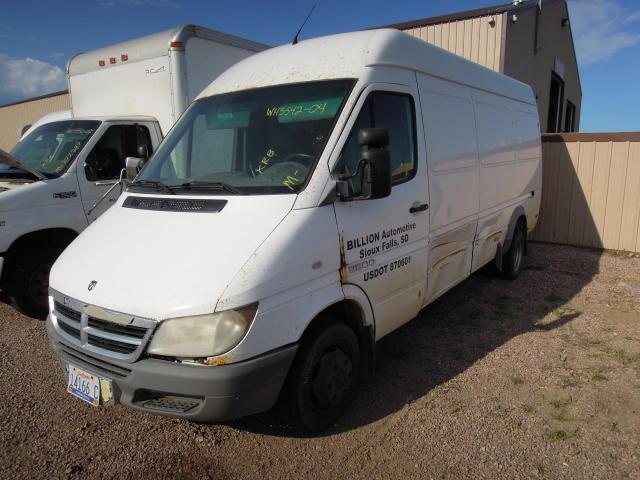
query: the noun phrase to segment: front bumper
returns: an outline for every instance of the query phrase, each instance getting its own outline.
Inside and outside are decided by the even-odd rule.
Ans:
[[[243,362],[214,366],[205,366],[175,363],[158,359],[147,358],[131,363],[116,361],[107,362],[90,355],[67,343],[55,330],[49,318],[47,328],[51,345],[58,356],[65,373],[69,363],[99,376],[113,380],[113,395],[115,402],[145,412],[197,421],[212,422],[232,419],[268,410],[275,404],[297,350],[298,345],[290,345]]]

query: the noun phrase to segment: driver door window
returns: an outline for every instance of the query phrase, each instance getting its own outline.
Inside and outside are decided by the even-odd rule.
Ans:
[[[150,155],[152,146],[148,129],[141,125],[114,125],[109,128],[88,155],[85,164],[85,173],[88,181],[95,181],[118,180],[121,171],[125,166],[126,157],[138,157],[138,147],[145,145]]]
[[[356,170],[361,157],[361,150],[357,140],[359,130],[372,127],[387,128],[389,136],[389,149],[393,186],[413,178],[416,171],[415,110],[412,98],[408,95],[385,92],[373,92],[365,101],[342,152],[341,169],[343,174],[353,174]],[[348,181],[351,194],[360,194],[361,186],[361,171],[357,176]]]

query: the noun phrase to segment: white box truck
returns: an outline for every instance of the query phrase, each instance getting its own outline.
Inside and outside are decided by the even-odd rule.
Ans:
[[[333,424],[349,404],[361,375],[372,372],[376,342],[417,315],[420,310],[484,265],[494,262],[506,278],[515,279],[522,267],[528,233],[537,223],[541,192],[541,152],[538,113],[532,88],[398,31],[383,29],[330,36],[267,50],[235,64],[200,94],[118,202],[68,247],[51,269],[48,335],[68,376],[68,391],[96,406],[117,402],[142,411],[200,421],[223,420],[269,409],[279,397],[293,419],[303,428],[315,432]]]
[[[258,43],[193,25],[188,25],[74,56],[67,65],[72,111],[54,113],[36,125],[8,154],[0,154],[0,281],[19,308],[29,315],[45,318],[47,310],[48,275],[51,265],[63,249],[90,223],[115,201],[120,193],[120,188],[113,188],[108,197],[96,207],[91,208],[117,182],[127,156],[150,155],[180,115],[201,90],[232,64],[268,47]]]

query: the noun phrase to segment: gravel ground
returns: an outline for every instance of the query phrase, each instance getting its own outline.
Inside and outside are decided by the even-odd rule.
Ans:
[[[63,376],[48,345],[44,323],[24,317],[0,303],[0,478],[380,478],[640,478],[640,257],[532,243],[524,272],[516,282],[506,282],[481,271],[423,311],[420,317],[383,340],[379,345],[377,377],[363,382],[360,394],[344,420],[319,437],[307,438],[279,423],[277,414],[268,413],[221,425],[200,425],[143,414],[120,407],[94,409],[66,393]]]

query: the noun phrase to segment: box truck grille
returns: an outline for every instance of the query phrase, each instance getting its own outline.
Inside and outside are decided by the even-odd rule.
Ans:
[[[151,197],[128,196],[123,203],[123,207],[137,209],[161,211],[186,212],[220,212],[228,202],[226,200],[200,199],[174,199]]]
[[[97,317],[94,312],[103,310],[94,307],[90,316],[84,312],[91,307],[78,301],[65,297],[62,301],[54,300],[54,307],[52,322],[60,335],[69,343],[77,349],[97,358],[105,359],[109,358],[120,361],[131,362],[137,360],[142,353],[153,332],[156,322],[149,320],[112,312],[104,315],[112,319],[116,317],[121,323]]]

